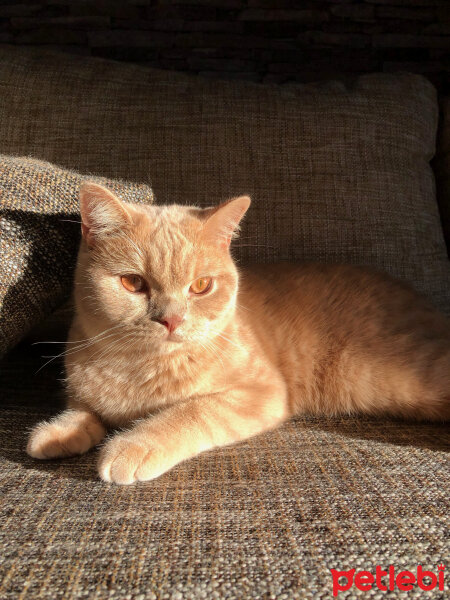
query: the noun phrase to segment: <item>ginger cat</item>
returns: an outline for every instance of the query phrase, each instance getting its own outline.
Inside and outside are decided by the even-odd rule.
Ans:
[[[33,458],[44,459],[82,454],[105,438],[108,428],[128,428],[109,438],[101,449],[98,466],[102,480],[123,484],[155,478],[180,462],[208,449],[233,443],[275,427],[293,415],[305,412],[328,415],[356,412],[442,420],[450,416],[450,324],[407,286],[369,269],[346,266],[276,264],[258,266],[238,272],[229,252],[230,242],[251,202],[245,195],[210,209],[176,206],[148,206],[124,204],[105,188],[90,182],[81,188],[82,239],[75,279],[76,314],[70,333],[65,361],[67,376],[67,410],[49,422],[40,423],[30,434],[27,451]]]

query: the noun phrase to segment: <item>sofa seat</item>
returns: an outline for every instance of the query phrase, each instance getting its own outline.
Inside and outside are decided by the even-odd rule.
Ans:
[[[78,458],[41,462],[29,458],[24,451],[28,431],[37,421],[55,414],[61,407],[62,389],[54,386],[63,365],[52,363],[38,373],[43,354],[25,342],[1,362],[0,465],[1,510],[0,515],[0,599],[15,600],[26,590],[27,598],[101,599],[268,598],[333,598],[331,569],[375,572],[376,565],[415,572],[419,564],[435,573],[448,554],[448,455],[450,432],[446,425],[357,418],[298,418],[275,431],[234,446],[215,450],[180,465],[158,479],[128,487],[102,483],[96,472],[96,450]],[[360,593],[354,586],[341,598],[378,598],[379,588]],[[428,598],[416,585],[411,598]],[[436,589],[429,598],[445,598]]]

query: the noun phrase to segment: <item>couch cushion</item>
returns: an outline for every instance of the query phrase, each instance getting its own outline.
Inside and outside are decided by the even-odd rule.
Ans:
[[[442,310],[450,310],[450,271],[434,189],[434,178],[429,162],[434,152],[438,111],[435,90],[427,80],[414,74],[376,74],[363,76],[349,89],[340,83],[310,84],[290,89],[239,82],[220,82],[90,58],[4,48],[0,49],[0,70],[2,117],[0,124],[0,151],[15,154],[30,154],[81,171],[151,183],[158,201],[208,205],[235,194],[250,193],[254,199],[238,247],[240,260],[306,259],[375,265],[413,283],[418,290],[428,295]]]
[[[78,192],[81,182],[86,178],[75,172],[58,168],[46,162],[24,158],[0,156],[0,355],[4,352],[70,295],[72,276],[80,235],[78,204]],[[153,198],[151,189],[147,186],[100,178],[89,177],[110,188],[126,201],[151,202]]]
[[[38,421],[54,414],[58,407],[56,378],[62,365],[51,364],[34,376],[42,360],[26,358],[22,348],[0,366],[0,387],[8,400],[0,408],[0,480],[2,501],[0,508],[0,596],[1,600],[34,599],[96,600],[207,599],[333,599],[331,569],[375,572],[377,564],[385,571],[393,564],[396,574],[405,569],[416,573],[419,564],[437,574],[439,564],[448,558],[450,477],[446,476],[450,430],[444,424],[408,423],[384,419],[326,418],[298,418],[277,430],[230,447],[217,449],[182,463],[156,480],[120,487],[100,481],[96,470],[97,450],[76,458],[37,462],[24,453],[28,431]],[[416,588],[409,594],[382,592],[374,585],[372,591],[358,592],[355,587],[338,595],[338,599],[444,598],[445,592],[431,591],[426,594]]]

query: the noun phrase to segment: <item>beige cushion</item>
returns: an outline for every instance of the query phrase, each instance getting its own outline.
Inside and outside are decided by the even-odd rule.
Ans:
[[[24,158],[14,158],[0,155],[0,355],[22,338],[24,334],[67,298],[71,291],[73,270],[80,237],[80,218],[78,212],[78,190],[84,177],[72,171],[64,170],[45,162]],[[93,178],[111,189],[126,201],[151,202],[153,198],[151,190],[148,186],[132,184],[100,178]]]
[[[0,52],[0,73],[1,91],[0,150],[5,153],[30,154],[83,172],[153,184],[157,201],[208,205],[235,194],[250,193],[254,201],[237,248],[241,261],[271,261],[279,259],[312,259],[375,265],[411,282],[445,311],[450,307],[450,272],[434,190],[434,177],[428,161],[433,157],[438,113],[435,89],[426,79],[416,75],[373,74],[362,77],[349,89],[340,83],[310,84],[290,89],[238,82],[221,82],[84,57],[2,48]]]

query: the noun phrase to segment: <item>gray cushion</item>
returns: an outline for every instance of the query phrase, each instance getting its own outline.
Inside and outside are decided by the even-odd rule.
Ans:
[[[18,351],[0,366],[0,387],[9,401],[0,411],[0,466],[2,495],[0,529],[0,599],[17,600],[23,591],[26,599],[102,600],[203,599],[207,600],[296,599],[333,600],[331,569],[375,572],[377,564],[385,571],[394,564],[396,574],[405,569],[416,573],[418,564],[436,574],[438,564],[445,563],[447,580],[450,482],[447,469],[450,431],[446,424],[409,423],[380,419],[332,418],[298,418],[279,429],[234,446],[211,451],[183,463],[153,481],[120,487],[100,481],[96,470],[97,450],[76,458],[53,461],[33,461],[24,451],[28,430],[40,420],[58,411],[57,384],[59,368],[50,365],[34,376],[43,360],[29,360]],[[340,592],[337,599],[444,599],[445,591],[422,592],[415,584],[413,592],[380,592],[374,584],[372,591],[359,592],[354,585],[348,592]]]
[[[236,194],[250,193],[254,200],[236,247],[240,262],[304,259],[374,265],[410,282],[447,313],[450,309],[450,270],[435,193],[434,177],[429,162],[434,152],[438,111],[435,90],[427,80],[417,75],[374,74],[361,77],[350,89],[340,83],[310,84],[288,89],[238,82],[220,82],[95,59],[3,47],[0,51],[1,114],[0,127],[0,151],[10,154],[27,154],[87,173],[153,184],[157,201],[209,205]],[[63,270],[74,260],[74,242],[57,257]],[[21,179],[20,188],[25,195],[40,183],[39,178]],[[69,205],[56,210],[76,211],[76,180],[72,180]],[[54,305],[62,295],[47,287],[46,293]],[[40,294],[34,305],[41,311]]]

